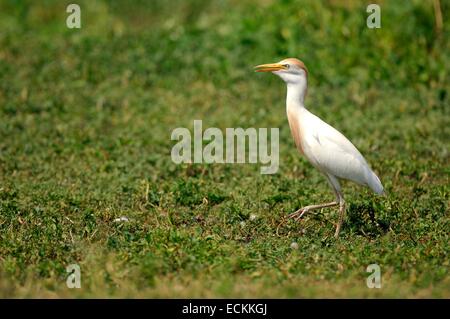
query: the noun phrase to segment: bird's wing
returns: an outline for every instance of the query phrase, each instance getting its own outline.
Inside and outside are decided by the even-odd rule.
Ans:
[[[341,133],[317,117],[311,124],[315,127],[305,140],[310,155],[316,163],[317,166],[325,172],[341,178],[350,180],[362,184],[368,184],[369,179],[373,173],[362,155],[350,141]]]

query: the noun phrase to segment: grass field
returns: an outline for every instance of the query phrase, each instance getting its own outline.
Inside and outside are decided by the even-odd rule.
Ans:
[[[450,154],[450,29],[446,14],[450,11],[450,3],[442,0],[443,28],[437,27],[433,1],[381,1],[382,28],[367,29],[367,1],[324,1],[134,1],[80,1],[82,29],[67,29],[65,22],[67,1],[0,1],[0,5],[0,297],[431,297],[450,298],[449,254]],[[304,205],[334,198],[325,179],[296,151],[285,116],[285,85],[273,75],[253,73],[253,65],[274,62],[286,57],[299,57],[310,68],[307,108],[344,133],[359,148],[383,182],[388,196],[378,197],[352,183],[343,183],[348,206],[347,217],[338,241],[333,238],[337,212],[333,209],[307,215],[302,221],[281,223],[285,215]],[[178,126],[192,129],[194,119],[203,119],[203,127],[280,127],[280,169],[276,175],[260,175],[260,164],[174,164],[171,159],[171,131]],[[381,267],[382,289],[368,289],[366,266],[375,263]],[[81,289],[68,289],[66,267],[77,263],[81,270]],[[130,222],[113,221],[125,215]]]

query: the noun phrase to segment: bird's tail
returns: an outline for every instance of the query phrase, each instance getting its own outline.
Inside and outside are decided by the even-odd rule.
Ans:
[[[377,194],[382,195],[385,193],[384,190],[383,186],[380,180],[376,174],[372,171],[371,172],[371,176],[369,176],[368,182],[368,186]]]

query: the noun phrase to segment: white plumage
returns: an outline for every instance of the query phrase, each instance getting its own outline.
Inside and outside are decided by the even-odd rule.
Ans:
[[[330,174],[336,177],[353,181],[361,185],[365,185],[371,188],[375,193],[380,194],[384,191],[379,179],[370,168],[364,158],[354,145],[341,133],[304,108],[299,111],[301,114],[301,123],[299,124],[303,129],[303,150],[306,157],[313,165],[326,174]]]
[[[305,108],[304,101],[306,95],[308,70],[299,59],[289,58],[273,64],[264,64],[256,67],[256,72],[271,72],[277,75],[285,81],[287,85],[286,110],[291,132],[297,147],[312,164],[326,176],[336,195],[336,201],[315,205],[309,205],[298,210],[289,216],[298,220],[308,211],[326,207],[339,206],[339,219],[334,237],[338,237],[345,213],[345,203],[341,189],[339,179],[346,179],[368,187],[378,194],[384,193],[383,187],[379,179],[369,166],[364,158],[354,145],[341,133]]]

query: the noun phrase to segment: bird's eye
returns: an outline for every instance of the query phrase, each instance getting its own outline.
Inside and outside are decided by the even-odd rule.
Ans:
[[[287,69],[289,69],[290,65],[288,64],[284,64],[283,66]]]

